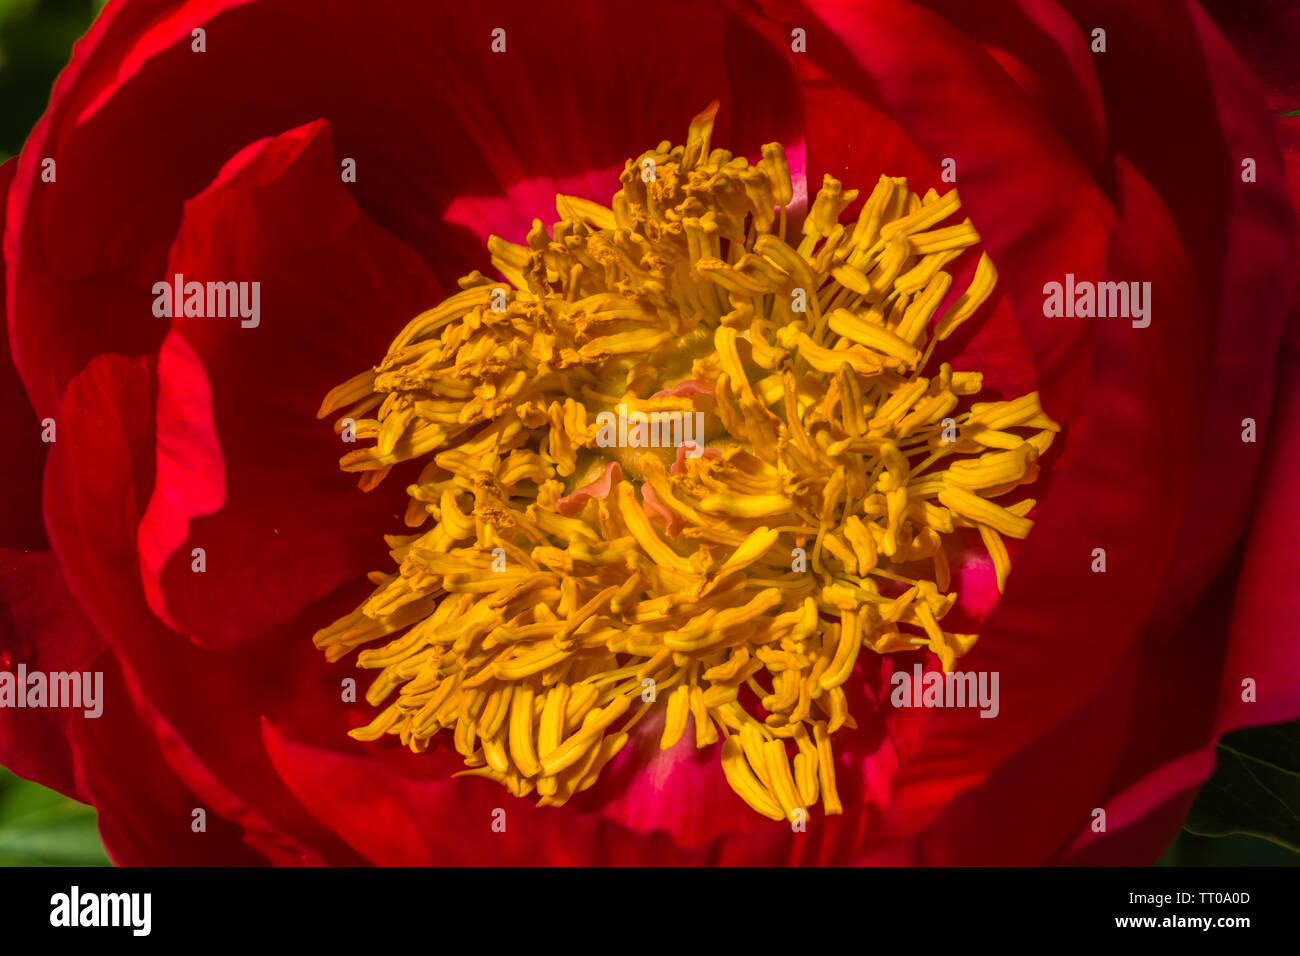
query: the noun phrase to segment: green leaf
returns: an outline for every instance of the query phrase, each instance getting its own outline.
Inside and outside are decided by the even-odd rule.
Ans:
[[[0,105],[0,148],[15,155],[48,102],[51,86],[57,74],[67,63],[74,41],[84,34],[99,10],[93,0],[0,0]]]
[[[30,15],[35,5],[36,0],[0,0],[0,22],[22,18]]]
[[[1185,831],[1199,836],[1218,837],[1239,834],[1258,837],[1300,854],[1300,721],[1275,726],[1252,728],[1225,735],[1218,745],[1218,758],[1215,772],[1198,795],[1184,825]]]
[[[1204,837],[1195,835],[1183,830],[1156,865],[1167,867],[1209,866],[1218,867],[1243,867],[1276,866],[1300,867],[1300,855],[1273,842],[1241,834],[1222,837]]]
[[[1300,116],[1300,109],[1295,109],[1297,110],[1293,110],[1276,114],[1279,117],[1289,117]]]
[[[23,780],[0,767],[0,865],[15,866],[67,865],[74,866],[108,866],[110,862],[103,849],[96,827],[96,813],[94,809],[39,785]]]

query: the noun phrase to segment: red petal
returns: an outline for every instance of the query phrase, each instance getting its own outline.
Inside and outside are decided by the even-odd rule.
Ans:
[[[1300,497],[1296,484],[1300,470],[1300,307],[1296,307],[1280,364],[1277,385],[1277,404],[1268,428],[1264,476],[1256,492],[1254,517],[1245,539],[1245,555],[1238,587],[1230,641],[1223,667],[1215,732],[1222,733],[1239,727],[1293,720],[1300,715],[1300,592],[1290,575],[1300,561]],[[1244,700],[1247,678],[1254,682],[1254,701]]]
[[[0,458],[11,464],[0,472],[0,526],[1,544],[22,549],[44,549],[47,544],[39,506],[41,472],[48,446],[41,438],[43,427],[36,416],[11,358],[7,342],[0,352],[0,404],[6,411],[0,430]],[[17,165],[17,158],[0,164],[0,238],[5,226],[4,211]],[[0,308],[6,300],[5,269],[0,266]]]
[[[239,318],[177,318],[159,357],[158,483],[140,529],[140,548],[150,604],[173,626],[209,647],[226,648],[259,635],[340,586],[388,563],[379,530],[400,527],[404,468],[368,496],[337,468],[337,459],[349,449],[315,413],[326,391],[382,357],[391,339],[407,320],[443,298],[429,272],[414,252],[378,228],[359,210],[340,178],[326,124],[316,123],[252,145],[229,162],[213,185],[188,203],[166,274],[196,280],[260,282],[260,324],[246,329]],[[192,572],[192,550],[205,550],[207,570]]]
[[[13,675],[21,664],[30,672],[82,671],[90,669],[106,648],[103,641],[85,618],[64,584],[57,560],[48,552],[22,552],[6,548],[0,550],[0,669]],[[65,709],[7,709],[0,725],[0,764],[21,776],[85,801],[86,794],[77,774],[79,755],[74,740],[74,729],[82,715]]]
[[[1207,365],[1207,346],[1178,340],[1173,322],[1136,332],[1116,324],[1042,321],[1041,288],[1067,272],[1113,279],[1151,278],[1159,315],[1198,314],[1195,298],[1176,299],[1191,283],[1178,235],[1163,207],[1140,178],[1121,168],[1122,219],[1117,224],[1097,186],[996,65],[968,40],[913,8],[882,3],[864,16],[830,4],[817,10],[831,28],[821,62],[832,74],[850,78],[867,99],[879,97],[891,115],[935,157],[956,156],[962,195],[1001,273],[1024,336],[1032,348],[1046,407],[1069,431],[1036,532],[1022,550],[1005,599],[988,623],[968,666],[1002,673],[1004,713],[1016,713],[993,731],[947,714],[905,715],[890,721],[904,761],[895,792],[894,825],[907,832],[1093,694],[1111,672],[1153,604],[1156,580],[1133,571],[1115,573],[1116,554],[1129,568],[1162,568],[1172,552],[1150,529],[1174,529],[1182,514],[1169,489],[1184,486],[1196,447],[1198,399],[1188,371]],[[1092,546],[1106,546],[1112,567],[1105,577],[1088,573]],[[1083,389],[1091,340],[1098,349],[1086,401]],[[896,36],[925,36],[926,43],[901,52]],[[825,137],[809,144],[811,157],[836,144]],[[1072,657],[1068,673],[1052,667],[1063,653]],[[1127,236],[1143,235],[1145,248],[1134,249]],[[1144,471],[1135,474],[1125,461],[1143,461]]]
[[[94,664],[104,670],[105,716],[101,719],[80,721],[74,730],[85,781],[86,800],[97,808],[101,838],[111,859],[119,865],[256,865],[268,862],[299,862],[304,858],[291,850],[265,854],[249,844],[244,828],[221,817],[216,806],[187,786],[168,763],[168,740],[155,737],[152,726],[141,721],[132,708],[134,695],[107,650]]]
[[[11,248],[24,251],[21,263],[12,261],[16,355],[39,411],[50,411],[69,378],[92,356],[109,350],[137,354],[157,347],[164,329],[148,318],[149,285],[161,275],[184,200],[207,185],[223,161],[250,142],[323,117],[334,126],[339,156],[357,159],[356,200],[375,221],[433,262],[443,282],[487,263],[479,239],[444,216],[457,196],[491,199],[526,180],[552,181],[530,192],[538,207],[518,208],[494,228],[510,239],[520,237],[534,215],[551,217],[556,183],[581,184],[587,174],[619,167],[626,158],[684,131],[690,117],[716,97],[724,102],[716,142],[752,154],[773,137],[793,141],[800,122],[788,49],[728,10],[679,0],[657,8],[656,16],[586,0],[559,17],[541,6],[518,6],[507,14],[472,4],[451,5],[434,18],[419,4],[397,4],[379,19],[361,5],[334,12],[327,30],[303,30],[303,5],[222,1],[176,7],[148,2],[121,5],[96,22],[54,91],[51,108],[30,138],[20,161],[18,198],[10,209]],[[58,184],[39,185],[39,160],[57,156]],[[491,30],[507,29],[508,55],[491,53]],[[190,31],[206,29],[206,53],[192,52]],[[664,50],[692,69],[664,69]],[[580,48],[588,56],[556,59],[554,50]],[[592,116],[602,117],[600,135],[592,135]],[[610,182],[596,194],[608,198],[617,184]],[[343,62],[338,37],[349,38]]]
[[[1270,110],[1282,113],[1300,103],[1300,74],[1297,70],[1297,52],[1300,48],[1300,9],[1288,0],[1267,0],[1254,4],[1242,4],[1232,0],[1205,0],[1202,5],[1208,15],[1230,40],[1246,65],[1268,88]]]
[[[159,577],[166,560],[186,541],[190,519],[218,511],[225,502],[225,464],[211,414],[211,387],[201,360],[183,337],[172,331],[164,341],[158,359],[159,399],[157,418],[157,467],[154,493],[139,527],[138,540],[143,583],[150,606],[173,629],[184,630],[169,614]]]
[[[477,777],[423,779],[407,775],[391,764],[299,742],[278,725],[265,726],[266,748],[283,779],[317,818],[372,863],[395,865],[740,865],[842,861],[863,838],[866,820],[862,812],[815,822],[802,834],[758,818],[723,783],[715,749],[706,757],[689,756],[677,766],[699,766],[691,781],[668,777],[655,766],[647,773],[636,755],[606,769],[597,785],[562,808],[542,807],[507,794],[499,784]],[[642,795],[616,796],[624,786],[637,788]],[[739,824],[748,831],[743,837],[730,832]],[[493,831],[493,821],[504,821],[505,831]]]
[[[1231,611],[1231,586],[1236,574],[1228,574],[1206,597],[1187,629],[1166,641],[1136,644],[1086,704],[1003,763],[985,783],[956,797],[920,839],[919,851],[926,862],[953,865],[1042,865],[1099,840],[1111,845],[1106,853],[1125,852],[1128,862],[1153,863],[1173,837],[1182,818],[1163,829],[1163,840],[1127,842],[1109,835],[1130,827],[1170,799],[1195,790],[1213,768],[1213,757],[1205,758],[1214,716],[1205,703],[1213,695],[1223,651],[1221,640]],[[1105,811],[1105,831],[1093,832],[1097,809]]]
[[[1115,148],[1150,182],[1171,215],[1188,250],[1200,295],[1209,307],[1179,318],[1185,336],[1207,344],[1206,355],[1186,362],[1183,374],[1200,377],[1209,386],[1184,416],[1198,414],[1201,438],[1178,544],[1159,602],[1166,619],[1175,624],[1221,567],[1245,525],[1262,446],[1241,443],[1242,418],[1267,419],[1272,393],[1272,367],[1286,314],[1295,292],[1294,218],[1287,204],[1283,167],[1262,90],[1197,7],[1159,9],[1126,3],[1075,4],[1080,23],[1107,22],[1108,53],[1096,60],[1110,111]],[[1257,181],[1242,182],[1242,158],[1255,158]],[[1164,41],[1153,46],[1144,40],[1158,32]]]
[[[971,39],[980,44],[1018,86],[1037,114],[1047,121],[1096,178],[1108,181],[1110,160],[1106,111],[1091,52],[1090,30],[1077,23],[1058,4],[1019,0],[986,0],[975,5],[956,0],[922,0],[928,6]]]
[[[0,611],[7,623],[0,636],[0,670],[13,672],[24,663],[29,673],[84,672],[97,682],[97,716],[75,708],[10,709],[0,724],[0,762],[16,773],[97,807],[101,836],[111,857],[119,864],[218,863],[255,863],[264,859],[242,843],[242,829],[212,815],[202,833],[193,830],[193,809],[205,807],[202,800],[184,786],[166,763],[159,745],[137,716],[115,658],[68,591],[55,556],[49,552],[18,553],[6,550],[0,560]]]
[[[153,377],[148,361],[104,356],[95,360],[72,382],[59,412],[60,436],[51,450],[45,488],[46,517],[51,539],[73,593],[116,652],[133,705],[172,768],[210,813],[241,825],[247,842],[270,859],[289,861],[320,858],[316,853],[349,855],[332,837],[319,831],[278,781],[257,744],[257,713],[269,710],[284,688],[296,688],[302,680],[275,645],[263,646],[257,655],[205,652],[161,625],[148,608],[143,593],[135,546],[140,501],[147,496],[154,446],[152,431]],[[220,721],[199,700],[219,705]],[[297,639],[292,647],[311,651],[310,644]],[[105,763],[114,759],[116,749],[102,753]],[[319,664],[318,653],[303,656]]]
[[[1211,746],[1172,763],[1164,764],[1130,789],[1108,801],[1106,807],[1106,829],[1100,832],[1093,830],[1090,823],[1055,862],[1073,866],[1149,866],[1163,854],[1182,827],[1200,784],[1208,778],[1214,767],[1215,755]]]

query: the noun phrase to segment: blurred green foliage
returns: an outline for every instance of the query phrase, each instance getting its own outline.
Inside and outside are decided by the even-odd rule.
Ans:
[[[54,78],[68,60],[73,42],[82,35],[103,4],[102,0],[0,0],[0,105],[0,160],[16,154],[31,127],[44,110]]]
[[[1278,727],[1255,728],[1228,735],[1220,745],[1216,772],[1198,796],[1182,832],[1162,858],[1161,865],[1300,865],[1300,726],[1299,722]],[[73,45],[104,5],[106,0],[0,0],[0,161],[16,153],[47,104],[53,81],[68,59]],[[98,838],[94,810],[38,785],[20,780],[0,767],[0,865],[108,865]]]
[[[96,827],[97,814],[94,809],[41,786],[25,781],[0,768],[0,866],[45,866],[49,865],[106,866],[111,864],[102,847]]]

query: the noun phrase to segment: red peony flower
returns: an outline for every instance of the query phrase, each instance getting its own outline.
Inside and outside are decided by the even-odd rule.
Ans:
[[[103,672],[103,716],[66,709],[7,709],[0,721],[0,763],[98,807],[104,841],[118,863],[745,862],[1101,863],[1153,861],[1172,838],[1227,729],[1300,716],[1299,606],[1285,575],[1300,523],[1289,479],[1299,418],[1294,222],[1282,152],[1260,86],[1195,4],[697,3],[624,11],[591,2],[556,15],[534,5],[333,7],[327,20],[296,2],[112,3],[77,48],[22,156],[4,165],[4,297],[12,359],[0,375],[7,416],[0,670]],[[814,812],[801,831],[751,812],[723,775],[717,747],[661,747],[662,712],[637,725],[594,783],[554,807],[512,797],[489,775],[467,776],[451,739],[360,732],[381,712],[344,684],[366,673],[320,653],[310,639],[360,606],[395,567],[382,537],[410,530],[407,488],[436,483],[412,446],[357,487],[337,466],[352,447],[417,445],[385,405],[350,447],[316,419],[322,395],[383,359],[407,323],[500,265],[523,275],[511,243],[525,243],[535,217],[553,223],[556,193],[606,205],[628,160],[682,135],[692,116],[717,99],[713,144],[756,162],[768,142],[784,142],[791,178],[789,235],[828,211],[816,187],[831,176],[846,207],[831,210],[850,231],[881,177],[907,177],[894,220],[938,202],[955,187],[999,283],[925,367],[982,372],[981,402],[1034,394],[1061,434],[1041,463],[1032,526],[999,593],[1005,562],[979,551],[978,519],[947,503],[970,527],[946,546],[958,599],[941,631],[979,629],[961,667],[1000,678],[996,720],[970,708],[898,706],[894,675],[951,668],[956,645],[932,636],[919,650],[863,651],[842,689],[853,723],[833,734],[839,814]],[[1077,283],[1149,283],[1143,318],[1058,315],[1044,299]],[[556,513],[576,522],[628,488],[635,461],[567,470]],[[690,367],[644,385],[658,401],[710,408],[735,387]],[[670,565],[690,536],[660,484],[641,500]],[[726,449],[664,460],[664,475],[683,481],[735,462]],[[978,253],[952,258],[953,283],[926,313],[942,318],[977,277]],[[865,363],[842,321],[827,348]],[[433,403],[411,412],[429,421],[462,412]],[[819,606],[822,633],[851,626]],[[573,221],[605,214],[570,205]],[[565,457],[551,444],[543,472]]]

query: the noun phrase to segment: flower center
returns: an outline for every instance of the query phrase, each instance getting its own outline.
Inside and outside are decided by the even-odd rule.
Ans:
[[[720,743],[722,770],[734,791],[763,816],[792,820],[820,801],[826,813],[841,813],[830,739],[851,721],[844,686],[863,647],[880,654],[928,646],[948,671],[977,639],[940,625],[956,600],[943,540],[960,528],[978,529],[1002,586],[1010,566],[1003,538],[1027,535],[1032,498],[1005,505],[992,500],[1033,479],[1057,429],[1032,393],[1014,400],[970,404],[982,385],[979,371],[925,370],[935,346],[975,313],[994,287],[996,271],[983,254],[969,288],[932,322],[953,281],[943,268],[980,239],[969,222],[941,225],[960,209],[956,191],[917,197],[902,179],[881,177],[852,225],[838,219],[859,194],[827,175],[796,240],[785,236],[792,181],[781,145],[769,144],[756,165],[709,145],[716,104],[693,120],[685,147],[664,143],[627,164],[610,207],[561,194],[553,230],[535,221],[524,246],[490,238],[491,261],[506,282],[471,273],[454,296],[409,322],[380,364],[331,391],[320,410],[355,420],[355,436],[374,440],[340,462],[369,491],[400,461],[421,460],[424,469],[408,491],[407,525],[422,532],[387,538],[397,571],[370,575],[377,589],[357,610],[314,636],[331,662],[365,644],[357,664],[379,672],[366,696],[382,713],[351,736],[370,742],[390,733],[418,753],[446,729],[468,770],[553,806],[592,786],[644,715],[662,707],[661,747],[675,746],[691,723],[697,748]],[[609,436],[614,411],[706,423],[692,450]]]

